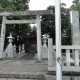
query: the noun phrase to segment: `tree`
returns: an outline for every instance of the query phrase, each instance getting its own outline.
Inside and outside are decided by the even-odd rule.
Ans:
[[[71,10],[80,10],[80,4],[79,0],[73,0],[73,3],[71,7]]]
[[[25,10],[29,8],[27,2],[26,4],[26,0],[0,0],[0,4],[1,6],[4,10],[5,11],[17,11],[22,10],[20,11]]]
[[[18,46],[21,44],[25,43],[27,32],[28,34],[31,30],[31,26],[30,28],[29,24],[23,24],[25,25],[19,24],[15,25],[7,25],[6,33],[6,37],[9,36],[10,33],[12,33],[14,38],[14,43]],[[28,10],[29,9],[28,4],[27,2],[26,4],[26,0],[0,0],[0,9],[1,13],[3,11],[21,11]],[[20,17],[22,16],[16,17],[10,17],[12,16],[6,18],[10,20],[12,19],[15,20],[22,19],[26,19],[30,17]],[[19,42],[17,39],[19,35]],[[5,43],[6,43],[5,46],[7,44],[7,40]]]
[[[70,17],[69,10],[71,9],[65,8],[65,5],[61,7],[61,25],[62,37],[62,44],[64,45],[68,45],[72,44],[71,39],[71,30]]]
[[[70,20],[69,15],[70,17],[69,13],[69,9],[64,8],[64,6],[62,6],[61,9],[61,25],[62,39],[62,44],[65,45],[70,45],[71,43],[71,29]],[[53,9],[53,13],[54,11],[53,15],[43,16],[42,17],[42,26],[41,24],[42,28],[42,34],[47,34],[51,35],[49,36],[53,38],[53,44],[55,44],[55,7],[54,6],[50,6],[46,9]]]
[[[79,0],[73,0],[73,4],[74,3],[77,5],[79,2]]]
[[[80,10],[80,2],[75,5],[72,5],[71,8],[71,10]]]

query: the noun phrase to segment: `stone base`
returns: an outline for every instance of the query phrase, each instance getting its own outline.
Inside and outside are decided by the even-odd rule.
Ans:
[[[42,58],[48,58],[48,48],[46,47],[42,47]]]
[[[25,50],[21,50],[21,53],[25,53]]]
[[[34,58],[35,59],[37,59],[37,53],[35,53]]]
[[[9,80],[11,79],[9,78],[13,78],[10,80],[15,79],[13,80],[17,79],[20,80],[18,79],[22,80],[26,79],[26,80],[30,79],[28,80],[45,80],[45,75],[41,73],[36,73],[38,72],[34,73],[15,73],[17,72],[13,73],[8,73],[4,72],[6,73],[0,73],[0,78],[2,78],[2,79],[3,80],[3,78],[4,78],[8,78],[4,80],[10,79]]]
[[[14,58],[14,55],[12,54],[8,54],[4,52],[3,57],[4,58]]]

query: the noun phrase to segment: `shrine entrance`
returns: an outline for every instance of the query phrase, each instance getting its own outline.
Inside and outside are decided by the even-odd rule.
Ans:
[[[3,17],[1,31],[1,35],[0,48],[0,59],[4,58],[2,57],[3,55],[4,46],[5,36],[6,28],[6,24],[28,24],[26,23],[33,24],[37,24],[37,57],[39,61],[42,60],[41,47],[41,21],[40,16],[44,15],[48,15],[53,14],[53,10],[42,10],[38,11],[20,11],[12,12],[8,12],[4,13],[6,12],[0,13],[0,17],[1,15]],[[9,20],[5,17],[10,16],[32,16],[30,15],[35,16],[36,16],[36,19],[22,20]]]

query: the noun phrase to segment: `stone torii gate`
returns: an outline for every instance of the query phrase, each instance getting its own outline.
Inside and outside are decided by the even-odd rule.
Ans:
[[[4,58],[3,57],[4,43],[5,39],[6,25],[7,24],[21,24],[32,23],[36,23],[37,25],[37,53],[38,57],[37,55],[39,61],[43,60],[42,59],[41,48],[41,23],[40,16],[43,15],[48,15],[53,14],[53,10],[39,10],[37,11],[16,11],[12,12],[8,13],[10,12],[2,13],[1,12],[0,16],[3,16],[2,24],[1,31],[1,36],[0,49],[0,59]],[[25,16],[32,15],[36,16],[36,19],[28,20],[7,20],[7,18],[6,17],[11,15],[14,16]]]

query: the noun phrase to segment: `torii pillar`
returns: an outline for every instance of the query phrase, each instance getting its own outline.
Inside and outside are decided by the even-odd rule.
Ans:
[[[39,61],[43,60],[42,59],[41,46],[42,48],[41,43],[41,26],[40,15],[37,15],[37,23],[36,21],[37,25],[37,56]]]
[[[12,15],[10,14],[12,13],[7,13],[3,12],[5,13],[0,13],[0,16],[3,16],[2,24],[1,28],[1,32],[0,45],[0,59],[2,59],[3,55],[4,45],[5,37],[6,25],[6,16]]]
[[[1,31],[1,35],[0,48],[0,59],[2,59],[4,47],[5,36],[6,26],[5,24],[6,18],[7,17],[3,16],[2,24]]]

